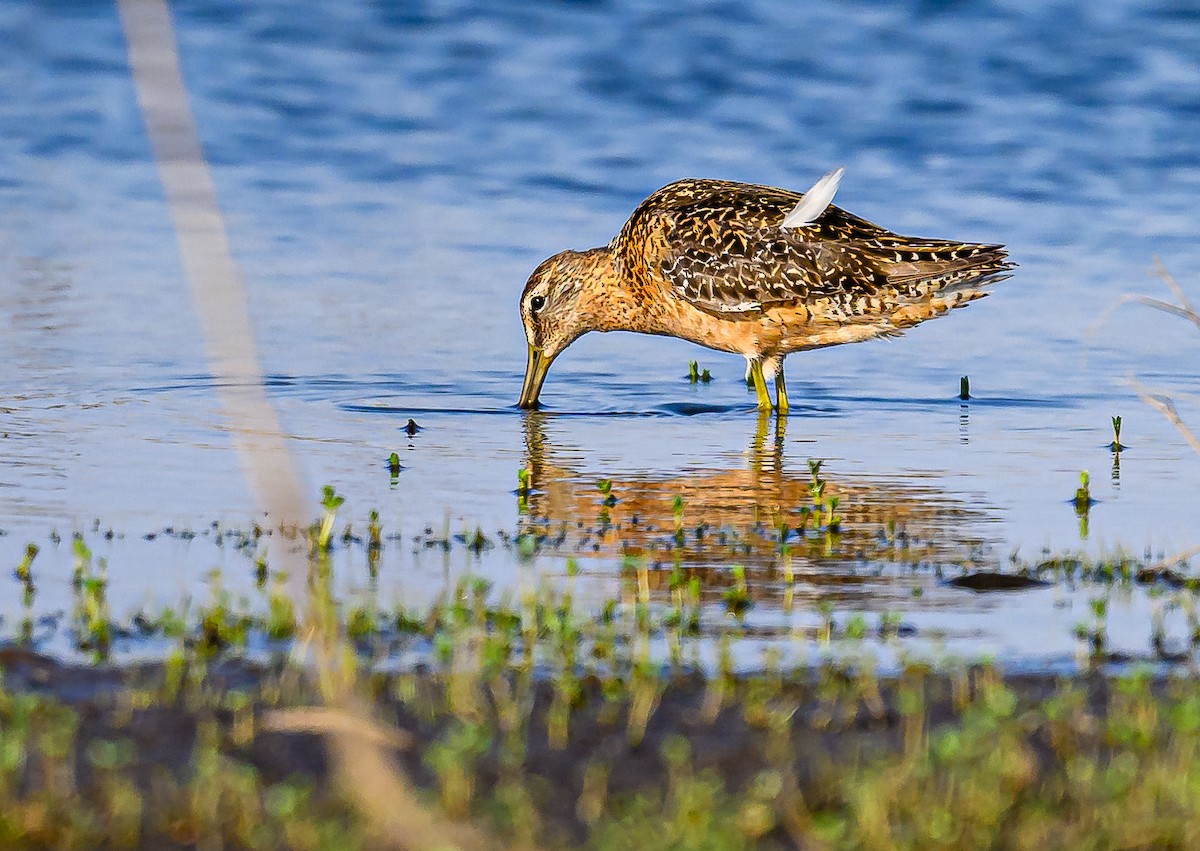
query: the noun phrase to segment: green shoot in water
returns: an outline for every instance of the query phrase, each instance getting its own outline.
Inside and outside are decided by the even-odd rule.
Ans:
[[[740,619],[751,606],[752,602],[748,590],[744,565],[733,565],[731,569],[734,583],[724,594],[724,600],[727,613]]]
[[[33,543],[29,543],[26,548],[25,555],[21,562],[17,565],[16,572],[17,578],[27,586],[31,584],[32,580],[31,566],[39,551],[39,547]]]
[[[970,399],[970,387],[969,376],[960,376],[960,386],[959,399],[965,401]]]
[[[809,488],[813,504],[807,513],[802,509],[802,524],[806,524],[810,516],[815,520],[821,520],[826,534],[833,534],[839,532],[842,518],[834,513],[840,502],[840,497],[825,496],[826,483],[820,474],[823,461],[809,459],[808,463],[811,477]],[[800,528],[802,535],[804,526]]]
[[[516,494],[518,498],[518,514],[526,514],[528,510],[528,498],[531,492],[531,471],[527,468],[520,468],[517,473],[518,483]]]
[[[344,503],[344,497],[337,494],[333,486],[327,484],[323,489],[323,498],[321,502],[324,511],[317,539],[317,544],[320,550],[329,550],[331,543],[333,527],[336,521],[337,511]]]
[[[712,378],[710,371],[706,369],[701,370],[697,361],[689,361],[689,370],[688,379],[690,383],[707,383],[711,382]]]
[[[842,518],[834,513],[840,502],[840,498],[836,497],[830,497],[825,500],[824,506],[825,508],[825,527],[828,533],[837,533],[840,529]]]
[[[378,510],[372,509],[369,513],[368,517],[369,521],[368,530],[368,548],[375,550],[381,549],[382,544],[382,529],[379,520],[379,514]]]
[[[1073,498],[1073,502],[1077,510],[1085,511],[1093,504],[1093,500],[1090,495],[1090,477],[1088,471],[1085,470],[1080,472],[1080,485],[1077,489]]]
[[[1114,452],[1119,452],[1126,448],[1120,441],[1120,437],[1122,420],[1121,416],[1114,416],[1111,418],[1114,435],[1113,441],[1109,444],[1109,448]]]
[[[75,557],[72,579],[72,584],[76,591],[80,588],[85,574],[90,572],[90,567],[92,555],[81,534],[76,533],[73,542],[73,553]]]
[[[811,476],[810,491],[814,504],[818,506],[821,504],[825,487],[825,483],[820,476],[820,470],[823,463],[821,460],[815,460],[809,459],[808,464]]]
[[[399,476],[402,468],[400,462],[399,456],[396,452],[392,452],[387,461],[390,475],[394,478]]]
[[[268,575],[268,565],[265,553],[259,553],[255,560],[255,584],[258,589],[264,588]]]
[[[1090,478],[1087,470],[1080,472],[1080,485],[1077,489],[1072,501],[1079,523],[1080,537],[1084,539],[1088,538],[1088,528],[1090,507],[1096,501],[1091,498],[1089,484]]]

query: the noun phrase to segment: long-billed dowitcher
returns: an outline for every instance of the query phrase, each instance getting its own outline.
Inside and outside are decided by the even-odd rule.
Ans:
[[[765,379],[774,378],[778,411],[789,409],[782,360],[796,351],[901,334],[906,329],[985,295],[984,287],[1006,277],[1012,265],[1003,246],[901,236],[846,212],[831,203],[844,170],[830,172],[804,194],[766,186],[707,179],[683,180],[667,185],[644,200],[609,245],[582,251],[562,251],[541,263],[524,286],[520,307],[528,342],[528,361],[519,405],[534,409],[551,362],[585,332],[622,330],[671,336],[747,357],[760,409],[773,408]]]

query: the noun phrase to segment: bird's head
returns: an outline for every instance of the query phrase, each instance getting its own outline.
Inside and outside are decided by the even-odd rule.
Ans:
[[[558,355],[583,334],[593,330],[606,330],[598,312],[605,299],[597,294],[604,292],[611,267],[611,255],[607,249],[593,249],[585,252],[564,251],[549,258],[540,264],[527,281],[521,297],[520,308],[528,345],[528,359],[519,405],[523,408],[537,408],[541,389],[551,364]]]

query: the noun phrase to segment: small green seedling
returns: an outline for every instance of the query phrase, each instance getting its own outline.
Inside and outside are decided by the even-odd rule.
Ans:
[[[81,534],[76,533],[73,539],[73,552],[75,559],[72,577],[72,585],[77,590],[81,587],[84,576],[90,572],[92,554]]]
[[[842,518],[834,513],[840,502],[840,498],[836,497],[829,497],[824,500],[825,515],[824,524],[827,532],[831,534],[837,533],[840,529]]]
[[[1111,418],[1114,435],[1113,441],[1109,444],[1109,448],[1114,452],[1119,452],[1126,448],[1121,442],[1120,439],[1122,420],[1121,416],[1114,416]]]
[[[605,507],[611,507],[617,504],[618,500],[612,492],[612,481],[608,479],[599,479],[597,482],[597,488],[605,497],[602,503]]]
[[[825,482],[820,475],[820,471],[823,461],[809,459],[808,464],[811,478],[810,487],[810,491],[815,507],[820,507],[822,503],[825,486]]]
[[[970,385],[969,376],[960,376],[960,385],[959,398],[965,401],[970,399]]]
[[[694,361],[689,361],[689,372],[688,379],[690,383],[697,383],[699,380],[699,371],[698,362],[693,360]]]
[[[1089,482],[1090,478],[1087,470],[1080,472],[1080,485],[1071,501],[1074,507],[1076,515],[1079,521],[1079,529],[1080,537],[1085,540],[1088,536],[1090,507],[1096,502],[1090,495]]]
[[[392,452],[387,461],[390,475],[394,478],[398,476],[403,468],[401,467],[399,455],[396,452]]]
[[[532,490],[531,479],[531,471],[527,468],[520,468],[517,473],[518,485],[515,492],[518,498],[518,513],[523,514],[528,511],[528,498]]]
[[[323,489],[323,498],[321,504],[325,508],[318,534],[317,543],[320,550],[329,550],[331,542],[333,527],[336,521],[337,511],[344,503],[344,497],[337,494],[333,486],[327,484]]]
[[[32,580],[31,566],[39,551],[39,547],[33,543],[29,543],[26,548],[25,555],[21,562],[18,565],[15,572],[17,578],[28,586]]]
[[[1090,495],[1090,477],[1088,471],[1085,470],[1080,472],[1080,485],[1076,491],[1072,501],[1077,511],[1086,511],[1095,502]]]
[[[734,585],[725,591],[724,598],[725,606],[727,613],[740,619],[752,604],[748,589],[745,572],[745,568],[741,565],[733,565],[731,569],[734,581]]]
[[[382,532],[378,510],[371,509],[368,516],[369,521],[368,530],[368,547],[376,551],[382,547]]]

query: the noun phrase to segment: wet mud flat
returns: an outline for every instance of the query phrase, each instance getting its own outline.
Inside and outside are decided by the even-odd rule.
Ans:
[[[913,664],[885,677],[864,662],[843,661],[791,672],[705,673],[626,660],[582,675],[498,657],[476,641],[474,652],[402,672],[362,674],[359,684],[393,756],[426,804],[452,819],[469,819],[499,846],[581,847],[1014,847],[1047,846],[1190,847],[1200,833],[1200,684],[1191,678],[1135,672],[1011,675],[987,666]],[[12,646],[0,649],[0,840],[5,848],[378,848],[381,838],[355,811],[355,790],[338,787],[322,733],[329,719],[314,678],[295,662],[222,660],[187,654],[141,665],[81,667]]]

